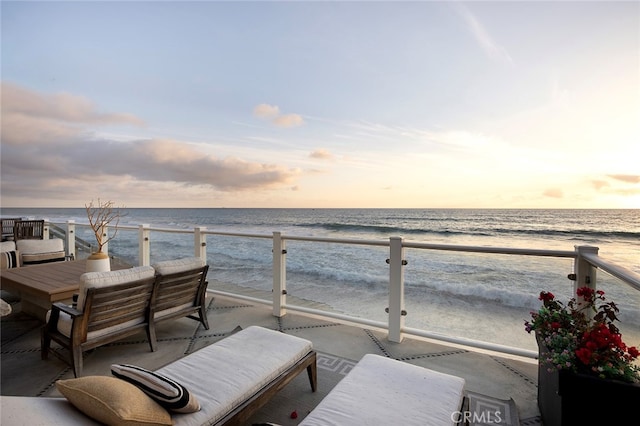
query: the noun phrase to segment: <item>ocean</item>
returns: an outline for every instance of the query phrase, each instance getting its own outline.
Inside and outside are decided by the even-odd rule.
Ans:
[[[405,241],[441,244],[540,249],[574,250],[575,245],[598,246],[600,256],[640,274],[640,210],[546,210],[450,209],[148,209],[127,208],[120,225],[133,226],[148,223],[151,227],[190,230],[201,225],[209,230],[271,236],[275,230],[286,236],[319,237],[387,242],[391,236],[402,237]],[[573,283],[566,278],[573,270],[573,259],[509,255],[479,254],[405,248],[406,326],[445,334],[535,350],[535,338],[524,331],[524,321],[530,318],[530,311],[539,308],[538,294],[542,290],[550,291],[566,302],[570,296]],[[287,241],[287,290],[289,295],[316,303],[336,312],[383,322],[387,321],[388,248],[318,242]],[[210,288],[218,286],[262,291],[269,296],[272,285],[271,240],[266,238],[240,238],[209,235],[207,239]],[[620,309],[621,329],[627,344],[640,346],[640,293],[603,272],[598,270],[597,284]],[[151,232],[151,262],[193,255],[193,236],[162,232]],[[72,219],[79,223],[87,223],[84,209],[3,209],[2,216],[44,218],[56,223]],[[115,240],[109,243],[109,253],[138,263],[137,230],[120,229]],[[78,237],[93,241],[87,228],[77,228]]]

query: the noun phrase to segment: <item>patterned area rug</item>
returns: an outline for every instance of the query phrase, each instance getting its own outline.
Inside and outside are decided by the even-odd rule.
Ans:
[[[469,426],[483,426],[487,425],[498,426],[519,426],[520,422],[516,405],[513,399],[503,400],[469,391],[465,391],[468,401],[468,410],[462,413],[468,417]]]

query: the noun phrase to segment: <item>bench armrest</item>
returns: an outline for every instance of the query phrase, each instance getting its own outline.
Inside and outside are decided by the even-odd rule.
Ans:
[[[64,312],[71,316],[72,318],[74,317],[81,316],[83,313],[72,307],[61,302],[57,302],[53,304],[52,309],[52,315],[53,317],[53,312],[57,310],[60,311]]]

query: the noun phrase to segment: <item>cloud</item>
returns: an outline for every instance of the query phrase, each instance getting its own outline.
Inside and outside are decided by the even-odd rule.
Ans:
[[[254,115],[261,118],[270,118],[277,117],[280,113],[279,107],[267,104],[258,104],[254,109]]]
[[[290,184],[301,171],[280,165],[263,163],[230,157],[220,158],[200,151],[196,145],[176,140],[157,138],[122,141],[96,136],[96,125],[104,123],[136,124],[143,122],[123,114],[98,113],[91,103],[77,96],[65,95],[60,106],[50,102],[51,96],[3,84],[1,194],[6,201],[20,197],[55,197],[55,193],[74,194],[81,188],[108,186],[114,188],[126,181],[125,195],[135,190],[150,196],[159,191],[167,199],[169,189],[200,188],[196,193],[219,191],[238,191],[269,188]]]
[[[559,199],[564,197],[563,191],[561,189],[555,188],[551,188],[546,190],[545,190],[543,194],[546,197],[553,198],[557,198]]]
[[[258,105],[254,109],[254,115],[260,118],[266,119],[270,119],[271,123],[278,127],[288,128],[289,127],[295,127],[304,124],[304,120],[301,115],[292,113],[285,114],[281,114],[278,106],[263,103]]]
[[[330,160],[334,159],[334,156],[328,151],[324,149],[318,149],[312,152],[308,155],[312,158],[317,159],[326,160]]]
[[[2,116],[26,116],[35,119],[57,120],[70,123],[91,124],[123,124],[144,125],[143,121],[134,115],[121,113],[116,114],[110,113],[103,113],[96,110],[94,105],[86,98],[65,93],[49,94],[43,95],[18,86],[12,83],[2,82]]]
[[[294,127],[302,125],[304,122],[303,118],[297,114],[286,114],[276,117],[272,121],[275,125],[279,127]]]
[[[609,178],[627,183],[640,183],[640,175],[630,175],[620,174],[617,174],[613,175],[608,175]]]
[[[513,60],[505,48],[495,42],[489,33],[482,24],[470,10],[465,6],[459,3],[455,3],[453,6],[456,11],[463,19],[477,42],[487,55],[492,59],[501,61],[513,65]]]
[[[591,183],[596,190],[600,190],[602,189],[610,186],[609,182],[601,180],[593,180]]]

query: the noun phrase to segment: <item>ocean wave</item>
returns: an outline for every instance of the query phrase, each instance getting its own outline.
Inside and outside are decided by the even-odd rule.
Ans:
[[[561,237],[567,239],[585,239],[594,240],[611,239],[634,240],[640,239],[640,232],[619,230],[605,231],[586,229],[553,229],[547,228],[543,229],[525,228],[505,228],[497,227],[493,228],[459,227],[441,229],[410,226],[394,226],[379,224],[366,224],[329,222],[327,223],[318,223],[296,224],[301,228],[322,229],[337,233],[366,233],[382,235],[419,235],[458,236],[481,236],[485,237],[516,236]],[[449,219],[445,222],[454,222]]]

